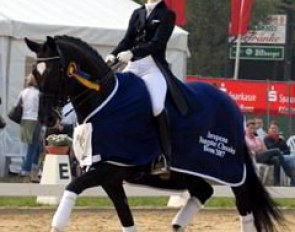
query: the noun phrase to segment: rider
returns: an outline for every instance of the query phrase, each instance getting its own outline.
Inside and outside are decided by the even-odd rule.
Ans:
[[[152,170],[152,174],[164,174],[169,173],[169,169],[171,158],[171,144],[168,123],[165,108],[165,101],[167,90],[167,84],[165,78],[169,78],[170,71],[168,63],[165,56],[167,44],[175,25],[176,16],[174,12],[170,10],[162,0],[147,0],[146,4],[133,12],[129,24],[127,31],[123,39],[113,51],[106,58],[106,63],[111,63],[115,62],[116,58],[123,63],[128,63],[123,72],[132,72],[140,77],[145,82],[151,98],[153,113],[156,119],[159,131],[162,150],[165,159],[159,159],[155,164]]]

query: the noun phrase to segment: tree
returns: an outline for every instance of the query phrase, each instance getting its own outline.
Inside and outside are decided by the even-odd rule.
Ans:
[[[228,53],[229,49],[228,40],[228,30],[230,14],[230,0],[225,1],[207,0],[186,0],[186,8],[188,25],[184,28],[189,31],[189,47],[191,55],[188,64],[188,73],[190,74],[206,76],[226,76],[226,69],[228,61]],[[251,21],[254,24],[263,19],[268,15],[276,11],[276,7],[275,9],[276,3],[280,0],[259,0],[254,3]]]
[[[133,0],[136,2],[141,4],[144,3],[144,0]]]

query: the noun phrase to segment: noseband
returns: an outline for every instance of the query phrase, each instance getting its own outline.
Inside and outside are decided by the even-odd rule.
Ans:
[[[37,63],[44,62],[54,62],[59,61],[58,63],[59,67],[58,76],[58,90],[56,94],[51,93],[47,93],[44,88],[44,85],[41,89],[41,87],[39,84],[39,88],[42,96],[48,98],[55,99],[58,104],[59,105],[63,104],[65,100],[65,88],[62,88],[66,86],[62,77],[64,72],[64,60],[62,56],[63,55],[60,55],[58,56],[49,57],[43,58],[37,58]],[[60,52],[58,49],[59,53],[59,54],[62,54]]]

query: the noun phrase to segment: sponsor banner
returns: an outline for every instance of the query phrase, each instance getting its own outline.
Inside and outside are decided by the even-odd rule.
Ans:
[[[249,30],[248,31],[243,37],[242,35],[241,41],[242,43],[255,44],[282,44],[282,45],[286,43],[286,25],[287,19],[286,15],[270,15],[266,23],[261,23],[255,26]],[[228,41],[236,43],[237,42],[235,37],[230,37]]]
[[[247,33],[248,26],[250,21],[251,7],[252,9],[253,0],[231,0],[231,8],[230,25],[230,29],[229,34],[233,36],[238,36],[239,34],[244,35]]]
[[[295,117],[295,84],[291,84],[278,82],[262,82],[256,81],[238,80],[215,78],[207,78],[192,76],[188,76],[187,79],[188,82],[197,81],[201,81],[209,83],[214,85],[221,90],[225,92],[233,98],[239,106],[243,112],[248,113],[255,113],[260,114],[269,113],[275,115],[290,115]]]
[[[184,26],[186,23],[185,5],[185,0],[165,0],[166,5],[176,13],[176,25],[179,26]]]
[[[285,55],[284,54],[284,46],[241,46],[240,51],[240,59],[249,60],[284,60]],[[236,46],[234,46],[230,48],[230,59],[236,59],[236,50],[237,50]]]

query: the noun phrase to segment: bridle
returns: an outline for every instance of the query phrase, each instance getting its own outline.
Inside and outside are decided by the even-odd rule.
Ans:
[[[64,76],[70,77],[66,71],[69,68],[66,65],[64,57],[61,51],[57,45],[57,50],[58,54],[57,56],[47,57],[36,58],[37,63],[44,62],[54,62],[59,61],[58,80],[59,86],[58,84],[58,89],[57,94],[47,93],[44,90],[44,86],[42,89],[40,85],[39,86],[41,96],[55,100],[57,102],[57,106],[62,107],[66,104],[66,80]],[[71,101],[76,101],[81,98],[82,98],[75,106],[76,110],[80,107],[92,97],[94,92],[92,89],[86,88],[85,90],[78,94],[78,95],[71,98]],[[110,75],[113,75],[114,70],[117,70],[123,65],[119,62],[117,61],[110,65],[109,65],[111,69],[102,79],[98,80],[96,78],[95,82],[99,85],[102,86],[107,82],[110,77]],[[72,109],[68,112],[66,112],[66,115],[72,112],[75,109]],[[80,73],[82,72],[82,75],[86,75],[90,76],[86,73],[83,73],[81,70]],[[60,111],[59,114],[60,116]]]
[[[61,55],[57,56],[42,58],[36,58],[37,64],[43,62],[57,62],[58,60],[59,69],[57,77],[58,78],[57,82],[59,83],[57,92],[55,94],[46,92],[45,87],[46,86],[41,86],[39,82],[38,85],[40,92],[41,97],[43,97],[55,100],[56,101],[58,106],[62,105],[65,101],[65,81],[63,78],[64,68],[64,64],[63,59]]]

